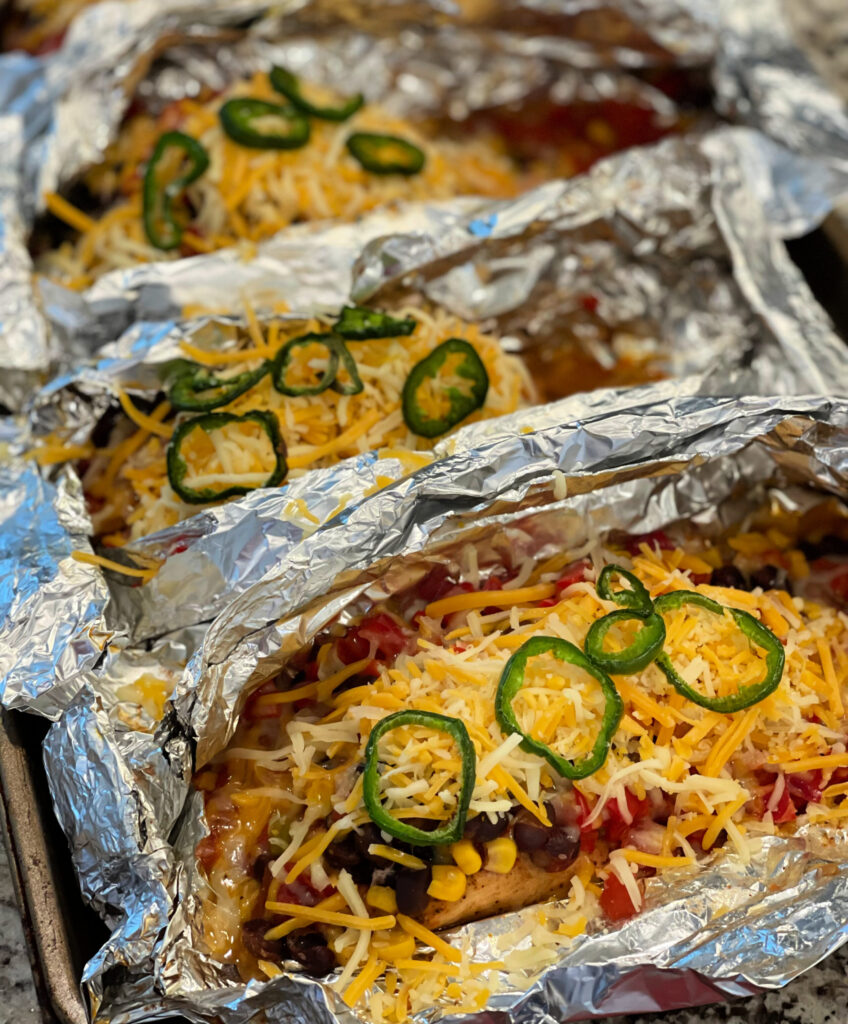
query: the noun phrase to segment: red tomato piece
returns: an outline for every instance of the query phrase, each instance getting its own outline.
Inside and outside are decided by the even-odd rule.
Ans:
[[[647,797],[640,801],[628,788],[626,792],[627,805],[632,820],[628,822],[622,814],[617,801],[613,800],[607,803],[604,809],[604,827],[607,837],[614,843],[621,844],[627,831],[640,820],[649,816],[652,808],[651,802]]]
[[[419,583],[417,588],[418,596],[428,604],[446,595],[454,584],[450,579],[448,569],[442,565],[434,567],[423,580]]]
[[[280,716],[282,708],[282,704],[257,705],[258,699],[262,696],[277,691],[273,680],[269,680],[250,694],[245,705],[243,714],[247,721],[253,722],[264,719],[276,718]]]
[[[614,922],[626,920],[634,916],[637,912],[629,892],[624,884],[615,873],[611,873],[605,881],[599,902],[602,910],[609,921]]]
[[[556,581],[555,585],[558,591],[562,591],[576,583],[581,582],[585,579],[586,571],[590,568],[591,564],[588,560],[584,559],[573,563],[567,567],[560,579]]]
[[[636,534],[630,535],[625,543],[626,549],[631,556],[638,554],[641,543],[646,543],[651,547],[658,547],[662,550],[671,550],[675,547],[674,543],[670,540],[663,530],[656,530],[651,532],[643,534]]]
[[[820,801],[822,797],[822,770],[817,770],[798,773],[791,773],[786,775],[786,784],[787,790],[795,803],[801,805],[801,810],[808,803],[815,803]]]
[[[378,658],[387,661],[393,659],[407,647],[408,637],[401,625],[394,619],[386,613],[379,613],[363,622],[359,627],[359,634],[367,640],[376,644]]]

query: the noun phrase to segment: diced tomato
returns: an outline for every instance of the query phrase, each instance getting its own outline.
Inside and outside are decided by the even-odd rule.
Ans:
[[[174,542],[169,551],[170,556],[185,552],[188,548],[188,543],[186,539],[181,539]]]
[[[258,701],[261,696],[277,691],[273,680],[270,680],[251,693],[246,702],[243,714],[247,721],[252,722],[264,719],[276,718],[280,716],[282,709],[282,704],[274,704],[258,705]]]
[[[786,775],[786,784],[787,790],[798,808],[803,810],[807,803],[820,801],[822,797],[822,770],[817,770],[798,773],[791,773]]]
[[[575,789],[573,791],[577,808],[577,823],[580,830],[580,844],[581,852],[590,853],[594,851],[597,841],[598,834],[597,830],[600,826],[600,820],[587,825],[586,822],[591,813],[592,808],[584,795]]]
[[[218,859],[220,852],[219,842],[214,828],[209,834],[200,839],[195,850],[196,858],[206,872],[210,871]]]
[[[599,305],[599,299],[594,295],[586,294],[580,296],[579,300],[581,305],[585,311],[591,314],[596,313]]]
[[[708,584],[711,578],[711,574],[702,574],[690,573],[690,578],[693,584],[697,585]]]
[[[835,597],[843,602],[848,603],[848,567],[846,571],[838,574],[831,578],[830,583],[830,588]]]
[[[537,602],[537,607],[545,608],[554,606],[559,603],[556,598],[548,598]]]
[[[408,637],[402,626],[386,613],[380,613],[365,620],[357,627],[351,630],[337,642],[337,655],[344,664],[349,664],[367,657],[374,647],[378,661],[390,662],[407,647]]]
[[[637,912],[629,892],[624,884],[615,873],[611,873],[605,881],[599,902],[602,910],[609,921],[614,922],[626,920],[634,916]]]
[[[581,830],[588,828],[593,829],[599,827],[597,824],[586,826],[586,821],[590,815],[592,810],[587,798],[581,792],[575,788],[573,792],[578,811],[577,816],[577,823]]]
[[[785,823],[796,819],[796,809],[787,786],[781,795],[776,807],[772,812],[773,821],[777,824]]]
[[[291,903],[303,906],[313,906],[321,900],[318,891],[302,876],[289,885],[284,883],[276,890],[275,901]]]
[[[651,801],[646,797],[640,801],[630,790],[626,790],[626,797],[628,809],[632,820],[626,821],[620,810],[617,800],[612,800],[607,803],[604,809],[604,829],[608,838],[616,844],[621,844],[626,832],[638,821],[649,816],[652,808]]]
[[[419,597],[428,603],[439,599],[447,594],[454,584],[450,578],[447,567],[440,565],[433,568],[427,576],[418,584],[417,591]]]
[[[662,550],[670,550],[675,547],[674,543],[670,540],[663,530],[657,530],[643,534],[634,534],[629,536],[625,543],[626,549],[631,556],[638,555],[641,543],[646,543],[652,548],[658,547]]]
[[[584,559],[573,563],[567,567],[563,574],[555,584],[557,590],[562,591],[576,583],[581,582],[585,579],[586,571],[590,568],[591,564],[588,560]]]
[[[839,784],[841,783],[848,782],[848,767],[837,767],[832,773],[829,781],[829,785]]]
[[[351,664],[368,656],[370,649],[370,642],[355,630],[351,630],[337,641],[336,652],[343,665]]]

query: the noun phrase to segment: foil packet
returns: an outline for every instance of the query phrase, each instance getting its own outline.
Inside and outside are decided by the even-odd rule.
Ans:
[[[227,743],[245,691],[275,674],[330,621],[363,609],[419,580],[433,565],[456,559],[469,543],[485,554],[503,545],[505,536],[549,549],[578,535],[657,530],[683,518],[708,534],[721,532],[770,500],[788,510],[805,509],[826,496],[843,495],[848,481],[848,402],[833,398],[671,396],[659,385],[639,390],[578,422],[484,441],[380,492],[291,549],[284,561],[236,599],[212,625],[176,688],[175,713],[154,733],[129,730],[107,714],[100,697],[85,689],[47,735],[45,761],[59,819],[68,834],[85,894],[105,910],[113,931],[109,942],[87,967],[83,981],[95,1021],[129,1022],[179,1013],[194,1021],[304,1020],[330,1022],[368,1019],[346,1008],[333,989],[289,973],[266,983],[242,984],[203,950],[198,931],[198,880],[193,849],[203,833],[202,802],[189,786],[190,764],[202,765]],[[646,911],[620,927],[591,929],[542,969],[506,978],[480,1014],[459,1018],[436,1006],[418,1015],[417,1020],[577,1020],[596,1015],[675,1008],[778,988],[841,945],[848,936],[848,875],[844,836],[811,827],[792,838],[766,837],[747,865],[726,851],[714,854],[690,873],[657,875],[648,885]],[[494,959],[494,945],[535,913],[529,909],[449,931],[451,942],[470,941],[473,959]]]
[[[121,286],[101,294],[84,323],[131,324],[95,361],[50,384],[33,399],[18,452],[53,430],[73,445],[86,441],[112,409],[116,385],[152,399],[161,386],[162,368],[180,355],[180,343],[234,318],[172,319],[187,301],[220,302],[221,284],[239,274],[234,303],[285,299],[304,316],[340,308],[350,297],[413,301],[416,295],[496,331],[506,346],[532,359],[557,350],[583,295],[594,295],[604,331],[627,333],[637,322],[667,355],[667,394],[715,394],[848,392],[842,345],[746,189],[740,164],[754,158],[761,137],[743,130],[726,130],[704,139],[677,139],[604,162],[580,180],[550,183],[512,202],[476,206],[465,203],[410,208],[397,216],[378,211],[354,225],[299,230],[270,241],[254,262],[234,264],[231,252],[126,272]],[[0,631],[0,683],[4,705],[56,716],[73,697],[86,673],[104,674],[121,650],[210,620],[316,526],[344,506],[352,507],[384,478],[404,475],[402,463],[367,455],[311,473],[279,490],[260,491],[125,546],[125,553],[164,561],[156,577],[140,588],[71,559],[72,550],[90,550],[88,517],[79,481],[71,467],[43,476],[34,463],[18,458],[6,468],[3,527],[10,579]],[[474,446],[484,437],[559,423],[573,423],[627,398],[627,393],[602,390],[464,428],[437,444],[435,457]]]
[[[744,20],[731,3],[717,11],[700,0],[665,0],[661,5],[625,0],[609,5],[589,0],[567,7],[537,0],[515,0],[507,5],[447,0],[390,3],[287,0],[266,17],[267,6],[253,1],[198,6],[195,0],[139,0],[131,5],[96,4],[74,21],[63,47],[50,58],[28,59],[17,53],[0,58],[0,92],[12,127],[24,140],[23,148],[4,148],[0,167],[19,215],[5,220],[0,245],[0,292],[0,353],[6,366],[21,369],[20,380],[10,377],[0,398],[10,409],[20,409],[27,387],[81,354],[64,344],[63,319],[74,307],[73,295],[60,302],[54,288],[33,284],[25,242],[46,190],[64,186],[101,157],[135,94],[149,105],[196,93],[201,82],[220,89],[236,75],[278,59],[326,84],[357,87],[400,113],[439,114],[459,121],[472,111],[507,105],[546,92],[560,104],[577,99],[635,98],[673,123],[674,106],[660,90],[629,71],[656,69],[712,72],[721,114],[766,130],[778,143],[773,150],[780,174],[769,160],[751,169],[776,227],[787,235],[801,233],[820,221],[848,181],[844,164],[848,119],[795,46],[777,0],[758,0],[759,23]],[[797,143],[796,162],[788,167],[782,148]],[[801,117],[807,127],[802,137],[793,126]],[[778,76],[783,87],[777,97],[772,84]],[[803,82],[803,105],[798,105],[798,82]],[[259,18],[244,34],[243,24]],[[52,324],[43,323],[45,306]]]

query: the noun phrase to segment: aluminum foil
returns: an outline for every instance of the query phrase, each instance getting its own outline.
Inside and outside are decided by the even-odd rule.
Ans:
[[[244,689],[271,677],[328,622],[414,584],[433,564],[455,559],[470,542],[485,556],[516,542],[543,552],[577,531],[653,530],[687,518],[709,534],[740,522],[767,499],[801,509],[826,495],[843,495],[848,484],[848,401],[828,398],[672,396],[663,384],[633,392],[578,422],[485,441],[388,488],[296,545],[259,583],[240,595],[214,623],[178,683],[175,717],[157,731],[128,734],[105,716],[99,698],[85,690],[47,736],[45,760],[60,820],[68,833],[85,893],[110,914],[115,930],[107,946],[88,966],[84,981],[97,1021],[131,1022],[179,1012],[191,1020],[352,1022],[356,1017],[330,988],[295,975],[245,986],[203,952],[197,927],[198,880],[192,854],[202,828],[201,803],[187,785],[186,741],[196,744],[195,763],[200,765],[227,743]],[[616,930],[597,925],[538,972],[506,978],[475,1021],[579,1020],[591,1015],[674,1008],[780,987],[843,943],[848,935],[848,861],[843,838],[811,829],[793,839],[766,838],[748,865],[726,851],[716,853],[691,873],[658,876],[648,884],[646,912]],[[469,940],[476,960],[492,959],[497,942],[528,918],[522,911],[450,932],[451,941]],[[459,1020],[437,1007],[419,1014],[419,1021]],[[565,475],[567,498],[554,497],[554,470]],[[158,803],[144,795],[154,788],[165,795]]]
[[[0,183],[16,200],[0,205],[0,356],[8,370],[0,401],[17,410],[31,385],[80,355],[79,349],[65,347],[61,316],[47,329],[40,312],[42,303],[56,310],[55,288],[41,295],[32,283],[25,239],[45,191],[64,185],[102,156],[135,92],[151,103],[196,93],[201,81],[218,88],[245,69],[275,57],[330,83],[361,86],[370,98],[381,98],[390,90],[391,106],[408,113],[434,112],[460,119],[471,110],[509,103],[545,87],[565,102],[576,96],[639,96],[662,114],[670,105],[660,93],[619,70],[658,67],[713,69],[722,108],[803,153],[789,174],[776,174],[769,161],[761,190],[775,224],[787,235],[803,232],[821,219],[846,184],[844,157],[848,128],[830,93],[796,48],[774,0],[757,0],[762,23],[745,21],[731,1],[719,12],[703,0],[617,0],[613,3],[585,0],[563,6],[554,0],[512,0],[507,4],[446,0],[287,0],[271,5],[254,0],[198,4],[197,0],[137,0],[132,4],[96,4],[81,12],[60,50],[49,58],[0,57],[0,142],[10,133],[24,143],[0,147]],[[235,43],[231,32],[264,13],[269,15]],[[798,203],[797,195],[812,189],[818,200]],[[801,119],[809,128],[801,134],[792,126]],[[64,307],[73,309],[73,297],[65,296]],[[786,168],[778,146],[774,158]]]
[[[113,405],[116,384],[141,397],[154,398],[166,364],[180,356],[180,341],[234,323],[233,318],[169,319],[186,301],[220,303],[225,280],[236,304],[247,293],[258,308],[283,299],[306,316],[379,292],[376,302],[424,298],[492,328],[514,351],[556,345],[586,293],[597,297],[599,319],[612,334],[639,325],[667,355],[668,394],[848,392],[843,347],[746,189],[740,166],[754,159],[761,137],[729,129],[704,139],[677,139],[600,164],[581,180],[551,183],[513,202],[410,207],[398,214],[374,213],[353,226],[297,229],[268,243],[253,263],[235,263],[228,252],[126,272],[98,283],[97,299],[79,313],[79,330],[89,335],[131,324],[95,361],[45,387],[32,402],[23,449],[37,436],[56,430],[71,443],[85,442]],[[3,703],[55,717],[79,689],[86,672],[104,675],[120,651],[178,629],[209,621],[342,503],[351,507],[384,477],[402,476],[402,465],[368,455],[309,474],[278,491],[262,491],[194,517],[123,549],[166,561],[152,582],[141,588],[70,559],[70,551],[89,548],[89,524],[78,480],[71,469],[42,479],[35,466],[18,460],[6,475],[2,524],[11,572],[0,625],[0,687]],[[577,422],[628,396],[602,391],[462,429],[438,445],[436,456],[476,445],[482,437],[558,423]],[[39,541],[41,533],[56,539],[46,551]],[[304,499],[307,517],[292,499]]]

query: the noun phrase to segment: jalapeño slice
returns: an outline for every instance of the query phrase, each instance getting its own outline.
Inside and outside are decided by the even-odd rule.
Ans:
[[[597,771],[605,762],[612,740],[623,714],[623,703],[610,677],[573,644],[560,638],[543,636],[530,638],[510,657],[502,673],[495,699],[495,717],[504,734],[519,733],[523,738],[521,747],[542,757],[563,777],[573,780],[585,778]],[[527,663],[530,658],[550,652],[557,659],[576,666],[587,672],[599,683],[605,699],[605,707],[599,731],[590,754],[577,762],[564,758],[549,747],[522,730],[512,705],[524,682]]]
[[[372,173],[381,175],[398,174],[410,176],[419,173],[424,166],[426,159],[424,151],[409,141],[397,136],[364,132],[357,132],[350,135],[346,141],[346,146],[349,152],[360,164],[364,169]]]
[[[167,450],[167,472],[170,485],[181,500],[190,504],[204,504],[245,494],[260,487],[273,487],[282,482],[288,471],[286,460],[286,445],[280,433],[278,421],[272,413],[263,411],[251,411],[241,416],[223,412],[213,412],[186,420],[176,428]],[[255,422],[269,439],[276,462],[274,469],[265,481],[251,486],[236,484],[220,488],[206,487],[195,488],[184,484],[189,468],[182,451],[183,446],[193,432],[199,430],[208,433],[234,424]]]
[[[402,396],[402,409],[405,423],[413,433],[428,438],[440,436],[452,428],[484,404],[489,386],[488,374],[477,352],[466,340],[451,338],[442,343],[412,369],[404,385]],[[461,357],[452,374],[462,380],[439,387],[439,375],[444,365],[453,356]],[[441,405],[448,402],[448,410],[432,415],[424,407],[425,397],[421,392],[425,390],[430,391],[429,397]],[[456,385],[467,382],[468,386],[461,388]]]
[[[174,249],[180,244],[184,227],[177,221],[175,206],[183,195],[186,188],[204,173],[209,165],[209,157],[204,147],[193,138],[181,132],[173,131],[162,135],[157,142],[146,170],[143,185],[143,223],[146,236],[152,245],[165,251]]]
[[[360,93],[341,99],[337,105],[310,101],[304,93],[304,87],[296,75],[282,67],[276,66],[271,69],[269,79],[273,88],[288,99],[293,106],[307,115],[321,119],[336,122],[344,122],[364,105],[364,96]]]
[[[332,342],[339,355],[339,365],[336,376],[331,385],[332,389],[343,395],[353,395],[362,392],[364,388],[354,357],[341,339],[333,337]],[[339,379],[339,371],[343,368],[346,372],[349,378],[346,382]]]
[[[270,361],[264,361],[261,366],[228,378],[219,377],[203,368],[182,374],[173,384],[169,396],[171,405],[180,410],[206,412],[227,404],[252,388],[270,371],[271,365]]]
[[[608,673],[621,675],[640,672],[661,652],[666,635],[665,624],[660,616],[652,612],[645,614],[640,611],[623,609],[611,613],[594,622],[587,633],[584,648],[589,658]],[[634,620],[641,623],[641,628],[632,641],[625,649],[615,652],[605,650],[604,641],[607,633],[611,627],[621,622]]]
[[[372,729],[366,747],[363,780],[363,799],[369,816],[381,830],[397,838],[416,846],[449,844],[460,840],[463,834],[469,806],[476,779],[476,756],[475,749],[465,726],[461,720],[436,713],[411,709],[396,712],[379,721]],[[394,818],[384,807],[380,798],[380,764],[378,744],[383,735],[404,725],[425,727],[448,734],[455,742],[459,750],[461,764],[459,789],[455,813],[447,823],[433,831],[426,831]]]
[[[220,108],[219,117],[223,129],[230,139],[248,148],[289,150],[303,147],[310,139],[310,124],[304,115],[293,107],[276,104],[256,98],[237,98],[228,101]]]
[[[412,318],[398,319],[376,310],[359,306],[343,308],[333,328],[334,332],[349,341],[390,338],[411,335],[418,323]]]
[[[275,356],[271,368],[273,385],[279,393],[294,396],[319,394],[331,387],[339,393],[348,395],[357,394],[363,390],[363,385],[354,359],[341,338],[329,333],[325,334],[312,332],[295,338],[285,344]],[[328,357],[328,365],[315,384],[306,383],[298,384],[288,379],[294,358],[299,349],[306,348],[313,345],[320,345],[326,350]],[[340,364],[349,376],[349,381],[342,381],[338,379]]]
[[[749,707],[764,699],[776,690],[781,680],[785,662],[785,652],[782,644],[775,634],[752,615],[744,611],[725,606],[697,592],[681,590],[663,594],[655,599],[654,608],[658,614],[678,608],[687,603],[696,605],[721,616],[726,612],[730,614],[743,634],[756,646],[766,651],[766,666],[763,678],[759,681],[739,689],[736,694],[714,698],[701,694],[686,682],[675,670],[667,654],[663,652],[657,656],[657,663],[675,689],[694,703],[720,713],[732,713]]]
[[[631,572],[615,564],[608,564],[601,570],[596,586],[596,591],[602,599],[614,602],[623,608],[646,615],[650,613],[653,606],[649,593],[641,581]],[[629,584],[629,588],[616,591],[612,590],[612,580],[614,576],[619,576]]]

